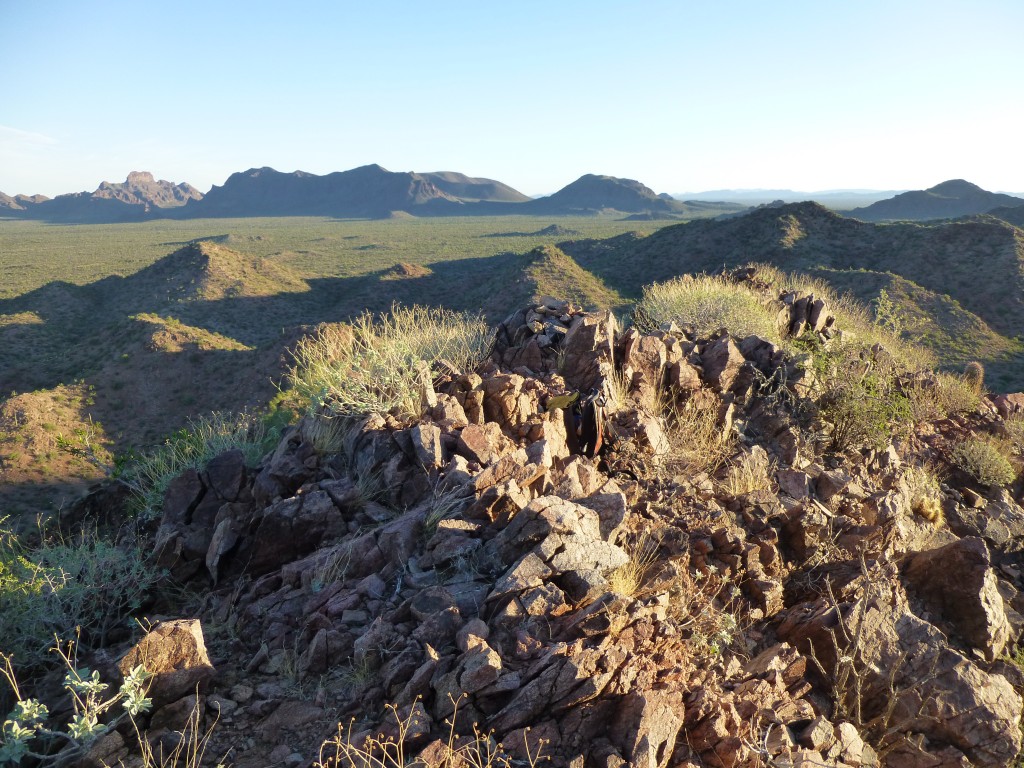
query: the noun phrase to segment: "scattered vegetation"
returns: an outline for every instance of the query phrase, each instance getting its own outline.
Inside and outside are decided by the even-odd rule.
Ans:
[[[941,526],[945,520],[942,505],[942,492],[940,476],[938,472],[934,467],[926,465],[911,465],[905,470],[903,478],[912,511],[932,523],[937,527]]]
[[[302,340],[296,351],[296,365],[289,377],[296,393],[310,404],[311,410],[342,416],[378,413],[412,416],[420,414],[422,377],[420,362],[445,363],[450,371],[468,371],[480,364],[489,352],[490,332],[482,317],[465,315],[446,310],[417,307],[406,308],[395,305],[389,314],[376,318],[369,312],[360,315],[347,330],[328,328]]]
[[[635,597],[639,592],[648,573],[657,559],[659,539],[645,530],[637,537],[632,546],[626,549],[630,559],[627,563],[615,569],[609,576],[608,581],[609,587],[614,593],[628,597]]]
[[[664,472],[670,475],[685,471],[714,473],[732,454],[735,439],[733,433],[725,431],[719,421],[721,403],[716,397],[694,397],[682,404],[668,403],[662,408],[662,418],[667,444],[658,459]]]
[[[769,457],[765,451],[761,450],[756,452],[744,452],[730,463],[726,470],[725,475],[721,483],[721,487],[724,492],[732,496],[738,496],[755,492],[771,490],[774,484],[772,478],[775,468],[775,461]]]
[[[979,392],[974,381],[963,376],[939,372],[926,379],[911,382],[905,389],[909,402],[912,417],[915,422],[930,421],[956,414],[972,412],[978,408],[981,401]]]
[[[493,734],[481,731],[477,725],[473,725],[472,734],[464,737],[455,732],[459,701],[454,702],[455,710],[447,720],[449,735],[436,760],[425,764],[421,762],[412,763],[405,747],[420,724],[421,705],[417,702],[401,711],[393,705],[388,705],[389,719],[393,720],[395,733],[391,735],[380,733],[356,739],[350,723],[347,729],[339,722],[337,734],[321,746],[319,760],[314,763],[314,768],[331,768],[335,766],[349,766],[353,768],[401,768],[413,764],[429,768],[510,768],[520,765],[533,768],[547,760],[543,755],[544,741],[531,744],[529,729],[525,729],[523,738],[525,755],[519,760],[495,740]]]

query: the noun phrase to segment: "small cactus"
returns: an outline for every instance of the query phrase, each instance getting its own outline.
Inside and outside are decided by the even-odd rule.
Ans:
[[[972,361],[966,365],[963,376],[964,380],[970,385],[976,394],[980,396],[984,390],[984,375],[985,373],[983,365],[977,361]]]

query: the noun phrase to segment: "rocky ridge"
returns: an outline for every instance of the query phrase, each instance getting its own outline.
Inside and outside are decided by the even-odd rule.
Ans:
[[[510,316],[498,329],[492,361],[476,372],[423,379],[422,418],[408,423],[376,414],[350,426],[322,416],[306,418],[255,468],[232,451],[178,477],[168,489],[153,548],[159,564],[206,596],[189,620],[156,627],[185,648],[166,669],[196,668],[189,693],[165,694],[158,678],[152,731],[157,738],[194,705],[221,718],[213,741],[237,765],[309,765],[340,722],[354,718],[346,740],[357,745],[377,733],[388,733],[425,764],[439,764],[453,719],[457,733],[490,732],[512,758],[528,762],[539,749],[558,766],[1003,766],[1021,751],[1022,672],[1004,659],[1024,629],[1020,552],[1024,543],[1024,512],[1010,488],[981,488],[953,470],[943,487],[944,528],[915,511],[905,470],[923,462],[947,462],[953,445],[969,432],[996,432],[1017,401],[1004,399],[973,414],[928,424],[886,449],[821,455],[790,405],[816,385],[788,354],[762,337],[734,338],[724,330],[707,339],[673,326],[647,335],[618,329],[611,313],[586,313],[572,303],[546,298]],[[678,404],[711,403],[722,434],[737,437],[733,466],[747,460],[770,469],[771,486],[733,495],[723,491],[723,473],[673,472],[670,427],[655,406],[667,396]],[[811,295],[783,294],[777,301],[779,331],[827,342],[838,333],[827,305]],[[566,392],[602,391],[606,447],[592,459],[575,451]],[[105,759],[129,758],[111,736]],[[87,502],[68,513],[69,522],[91,515]]]

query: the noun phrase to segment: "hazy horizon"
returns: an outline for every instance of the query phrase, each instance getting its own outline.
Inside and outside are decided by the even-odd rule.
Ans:
[[[532,196],[556,190],[588,172],[637,179],[658,192],[740,189],[851,190],[921,189],[958,177],[993,191],[1024,189],[1024,158],[1012,150],[1024,126],[1024,101],[1017,75],[1024,67],[1017,31],[1024,20],[1024,5],[1012,0],[984,0],[969,7],[950,2],[827,4],[803,2],[769,5],[747,0],[725,6],[693,6],[667,1],[627,7],[611,2],[522,3],[511,6],[389,4],[363,8],[323,2],[285,10],[268,3],[177,3],[173,7],[115,1],[101,5],[0,3],[0,58],[8,75],[0,87],[0,190],[8,194],[55,194],[94,190],[100,181],[122,181],[132,169],[207,191],[235,172],[263,166],[322,174],[377,162],[390,170],[446,170],[500,180]]]

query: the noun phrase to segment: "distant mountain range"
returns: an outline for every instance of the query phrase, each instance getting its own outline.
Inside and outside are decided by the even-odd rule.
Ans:
[[[699,218],[741,214],[758,205],[779,205],[786,201],[811,199],[865,221],[928,220],[991,213],[1019,225],[1022,215],[1014,209],[1024,205],[1024,198],[987,191],[964,180],[949,180],[926,190],[895,193],[861,190],[837,190],[806,194],[789,190],[720,190],[695,194],[686,200],[655,192],[638,181],[588,173],[553,194],[534,199],[498,181],[451,172],[391,172],[375,164],[344,171],[321,175],[298,171],[286,173],[265,167],[232,174],[222,186],[214,186],[205,196],[189,184],[155,180],[151,173],[131,172],[124,183],[102,182],[96,190],[53,197],[0,194],[0,216],[70,223],[126,222],[160,218],[184,219],[230,217],[309,216],[347,218],[385,218],[394,216],[563,215],[610,215],[640,221]]]
[[[343,218],[384,218],[400,212],[419,216],[619,214],[652,219],[675,219],[743,210],[740,204],[678,201],[666,194],[659,195],[638,181],[588,174],[548,197],[532,199],[502,182],[450,172],[390,172],[377,164],[320,176],[300,171],[285,173],[263,167],[233,174],[220,186],[214,186],[205,196],[189,185],[154,180],[150,173],[133,172],[123,184],[102,183],[96,191],[61,195],[55,198],[0,195],[0,215],[63,222],[112,222],[164,218],[248,217],[261,216],[325,216]]]
[[[809,191],[801,191],[789,189],[719,189],[698,192],[673,193],[674,198],[698,201],[718,201],[738,203],[750,206],[754,206],[776,202],[788,203],[808,201],[812,201],[833,209],[843,211],[871,204],[880,200],[887,199],[906,190],[881,190],[847,189]]]
[[[905,192],[887,200],[879,201],[865,207],[854,209],[848,213],[852,217],[871,222],[906,220],[911,221],[950,218],[986,213],[996,208],[1024,206],[1024,198],[987,191],[976,185],[961,179],[943,182],[926,190]]]

